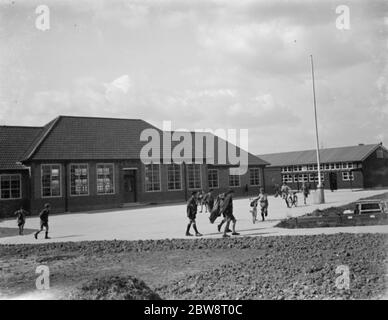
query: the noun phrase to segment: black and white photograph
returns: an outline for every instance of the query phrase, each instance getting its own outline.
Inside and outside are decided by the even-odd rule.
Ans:
[[[133,300],[136,311],[147,319],[213,317],[248,318],[250,310],[264,300],[388,300],[388,1],[379,0],[0,0],[0,300]]]

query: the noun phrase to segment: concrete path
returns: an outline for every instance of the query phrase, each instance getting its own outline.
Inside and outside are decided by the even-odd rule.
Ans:
[[[0,238],[0,244],[34,243],[95,240],[126,240],[178,238],[186,238],[184,234],[187,223],[185,204],[153,206],[102,212],[73,213],[50,216],[50,240],[34,239],[33,235],[17,236]],[[344,232],[359,233],[368,232],[388,233],[388,226],[343,227],[333,228],[293,229],[274,228],[279,220],[288,217],[296,217],[320,208],[343,205],[361,198],[387,192],[387,190],[377,191],[348,191],[326,192],[326,203],[322,205],[309,204],[290,209],[286,208],[284,201],[278,198],[269,197],[269,221],[252,224],[248,199],[238,199],[234,201],[234,209],[235,215],[238,220],[237,227],[242,236],[265,236],[280,235],[325,234]],[[217,231],[216,224],[210,224],[206,213],[198,213],[197,218],[198,229],[206,237],[212,238],[222,236]],[[25,228],[36,229],[39,225],[38,217],[28,218]],[[0,227],[16,227],[16,220],[7,220],[0,223]],[[45,236],[41,232],[40,237]],[[312,201],[313,197],[308,200]]]

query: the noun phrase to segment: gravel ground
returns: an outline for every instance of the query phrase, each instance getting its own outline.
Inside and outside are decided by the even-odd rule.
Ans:
[[[0,245],[0,290],[7,294],[20,294],[31,289],[36,276],[31,270],[38,264],[48,264],[52,273],[51,282],[66,295],[83,282],[106,277],[107,275],[120,277],[130,275],[143,280],[148,287],[163,299],[364,299],[381,298],[386,291],[387,243],[387,234],[335,234],[330,235],[296,236],[284,236],[260,238],[254,237],[239,237],[227,239],[220,239],[121,241],[101,241],[54,243],[31,245]],[[336,289],[335,282],[337,277],[336,268],[340,265],[347,265],[350,271],[350,290]],[[116,298],[123,298],[120,292]]]

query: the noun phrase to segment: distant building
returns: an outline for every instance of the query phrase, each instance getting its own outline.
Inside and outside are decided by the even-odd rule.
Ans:
[[[366,145],[360,144],[361,145],[333,148],[320,149],[321,174],[325,189],[332,189],[371,188],[388,187],[388,150],[381,144],[370,144]],[[257,156],[271,164],[265,168],[265,184],[268,191],[272,191],[275,184],[281,185],[284,181],[293,189],[299,189],[303,182],[308,183],[314,189],[318,182],[316,150],[288,152],[259,155]]]
[[[249,164],[247,173],[241,176],[233,174],[233,167],[229,162],[221,163],[214,154],[215,162],[205,157],[202,164],[196,164],[194,159],[188,159],[181,164],[169,164],[163,159],[156,159],[150,164],[144,164],[140,158],[140,152],[145,143],[140,140],[142,130],[153,128],[162,133],[161,130],[142,120],[60,116],[42,127],[30,127],[0,126],[0,217],[9,216],[21,205],[36,214],[46,202],[50,203],[54,212],[82,211],[120,207],[133,203],[155,203],[185,201],[193,190],[205,190],[214,189],[217,194],[233,187],[237,196],[257,194],[260,187],[264,185],[264,168],[268,163],[253,155],[248,153]],[[191,133],[196,140],[197,133]],[[219,138],[214,136],[216,145]]]

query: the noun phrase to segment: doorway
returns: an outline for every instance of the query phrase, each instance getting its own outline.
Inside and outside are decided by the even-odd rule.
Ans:
[[[333,191],[338,189],[337,180],[337,173],[335,172],[330,172],[329,177],[330,190]]]
[[[123,201],[124,203],[137,202],[136,181],[136,170],[124,170],[123,175],[122,183],[123,197]]]

